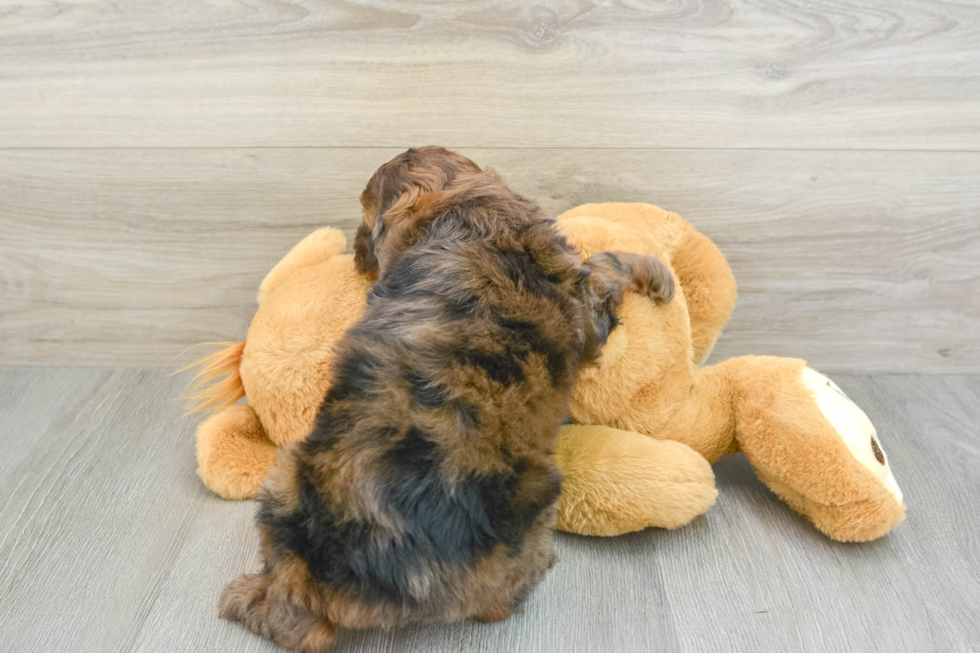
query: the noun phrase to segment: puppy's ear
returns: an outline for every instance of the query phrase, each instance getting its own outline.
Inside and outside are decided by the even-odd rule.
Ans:
[[[359,273],[373,277],[377,276],[379,268],[378,260],[375,253],[372,232],[368,229],[367,225],[362,223],[356,233],[354,247],[355,254],[354,261],[356,269]]]
[[[408,167],[403,164],[396,164],[397,159],[379,167],[372,176],[361,195],[360,200],[366,216],[371,215],[377,218],[387,212],[403,193],[414,185],[408,175]],[[399,158],[405,158],[409,155],[414,155],[414,150],[409,150]]]

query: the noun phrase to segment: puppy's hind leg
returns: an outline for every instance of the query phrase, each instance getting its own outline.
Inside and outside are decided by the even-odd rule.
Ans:
[[[488,624],[506,620],[513,612],[513,605],[509,603],[502,603],[486,607],[480,612],[472,617],[477,622]]]
[[[321,653],[332,648],[336,638],[336,628],[334,624],[312,614],[306,606],[287,600],[272,584],[272,573],[245,575],[227,585],[219,598],[219,618],[240,622],[254,633],[290,650],[302,653]]]

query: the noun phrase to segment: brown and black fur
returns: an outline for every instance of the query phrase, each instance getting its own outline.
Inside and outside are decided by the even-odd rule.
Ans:
[[[496,173],[442,148],[422,148],[401,154],[376,172],[361,198],[366,213],[355,243],[355,261],[362,272],[379,275],[363,316],[340,341],[333,365],[333,381],[308,440],[281,451],[279,463],[263,487],[259,517],[265,571],[229,583],[220,600],[221,617],[241,621],[254,632],[294,650],[317,651],[331,647],[337,625],[356,628],[472,618],[489,622],[505,618],[528,596],[556,560],[551,537],[562,480],[551,457],[578,370],[593,359],[617,322],[616,311],[627,288],[669,302],[674,282],[656,257],[603,253],[584,262],[533,203],[511,192]]]

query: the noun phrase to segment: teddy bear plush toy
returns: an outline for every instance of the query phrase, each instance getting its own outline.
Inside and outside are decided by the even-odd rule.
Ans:
[[[584,256],[607,250],[654,254],[670,267],[677,283],[674,301],[662,308],[640,295],[627,295],[621,308],[621,326],[613,331],[597,365],[581,372],[571,406],[570,422],[559,434],[554,455],[564,480],[558,518],[559,529],[590,535],[614,535],[654,526],[677,528],[712,507],[717,494],[710,464],[725,455],[742,451],[761,481],[833,540],[864,541],[881,537],[904,518],[905,506],[875,429],[865,414],[831,380],[796,359],[748,356],[703,366],[734,306],[737,288],[729,266],[716,246],[678,215],[647,204],[610,204],[580,205],[557,218],[562,231]],[[209,488],[226,499],[252,498],[275,457],[275,447],[305,438],[329,383],[332,349],[343,332],[361,315],[371,283],[356,272],[340,231],[320,229],[301,241],[267,276],[258,290],[258,309],[244,342],[231,344],[203,360],[189,392],[195,409],[213,411],[197,431],[198,474]]]

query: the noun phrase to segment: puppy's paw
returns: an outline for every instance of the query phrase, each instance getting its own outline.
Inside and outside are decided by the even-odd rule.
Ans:
[[[559,562],[559,558],[556,552],[553,549],[546,558],[546,568],[550,570],[552,568]]]
[[[263,574],[246,574],[226,586],[219,597],[219,618],[235,621],[245,621],[250,612],[254,613],[261,603],[265,601],[268,584]]]
[[[673,299],[675,292],[675,283],[674,278],[669,269],[655,256],[645,255],[647,256],[635,256],[630,262],[633,267],[635,283],[634,289],[641,294],[645,294],[659,305],[665,305]]]
[[[478,622],[487,624],[494,623],[507,619],[512,614],[512,605],[499,605],[487,606],[479,613],[474,615],[473,619]]]
[[[254,633],[292,651],[303,653],[321,653],[332,649],[336,638],[336,628],[335,624],[311,614],[305,605],[284,601],[280,592],[269,591],[270,579],[267,574],[247,574],[228,584],[223,591],[219,600],[219,618],[240,622]]]

